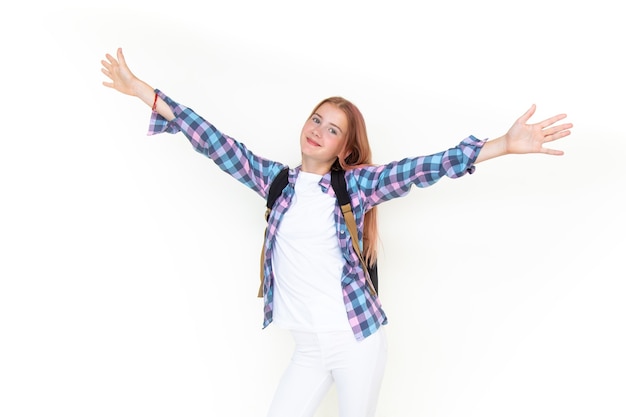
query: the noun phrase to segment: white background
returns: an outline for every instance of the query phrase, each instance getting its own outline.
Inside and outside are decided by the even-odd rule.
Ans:
[[[357,104],[365,115],[376,163],[447,149],[471,133],[482,138],[498,137],[534,102],[538,107],[533,123],[563,111],[575,125],[571,136],[551,145],[566,152],[562,158],[543,155],[509,156],[479,164],[474,175],[439,183],[381,207],[381,297],[387,313],[390,356],[376,416],[468,417],[473,416],[626,416],[626,388],[624,186],[626,66],[623,59],[626,30],[616,2],[534,1],[511,3],[482,0],[476,2],[266,1],[248,0],[181,2],[110,2],[88,7],[82,2],[20,3],[2,11],[0,199],[0,416],[210,416],[263,416],[292,348],[289,336],[272,326],[261,331],[262,303],[256,297],[259,253],[264,225],[262,200],[194,152],[183,135],[146,137],[150,109],[138,100],[101,86],[100,60],[121,45],[135,74],[196,111],[261,155],[294,165],[299,162],[298,134],[313,105],[329,95],[343,95]],[[336,395],[332,390],[316,416],[336,416]]]

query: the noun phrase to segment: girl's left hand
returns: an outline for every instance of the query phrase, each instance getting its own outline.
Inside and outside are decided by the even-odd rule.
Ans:
[[[567,123],[554,126],[555,123],[568,116],[565,114],[559,114],[538,123],[532,124],[527,123],[536,110],[534,103],[529,110],[516,120],[509,130],[504,136],[507,154],[542,153],[553,155],[563,155],[564,151],[546,148],[543,145],[570,135],[573,124]]]

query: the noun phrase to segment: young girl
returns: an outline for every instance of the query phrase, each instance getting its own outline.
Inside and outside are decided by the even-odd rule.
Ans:
[[[425,187],[433,184],[444,176],[457,178],[473,172],[477,163],[507,154],[538,153],[562,155],[562,151],[545,148],[544,144],[570,135],[571,123],[554,124],[567,116],[562,113],[535,124],[526,123],[536,110],[534,105],[514,123],[507,133],[493,140],[485,141],[469,136],[455,147],[436,154],[409,158],[382,165],[373,165],[364,120],[357,107],[341,97],[332,97],[321,101],[305,122],[300,135],[301,165],[289,170],[288,185],[278,198],[269,216],[264,248],[262,294],[264,301],[264,328],[272,322],[292,332],[296,346],[292,359],[279,384],[267,415],[271,417],[311,417],[332,384],[336,384],[340,417],[370,417],[374,416],[386,360],[386,341],[383,326],[388,322],[378,296],[372,289],[366,272],[352,246],[350,236],[330,182],[331,169],[343,169],[358,230],[358,242],[368,265],[376,261],[376,205],[407,194],[412,186]],[[285,165],[257,156],[240,143],[221,132],[191,109],[179,104],[135,76],[126,64],[122,50],[118,48],[116,58],[107,53],[101,71],[111,80],[102,84],[125,94],[137,97],[152,108],[149,134],[182,132],[196,150],[210,158],[223,170],[265,198],[273,180]]]

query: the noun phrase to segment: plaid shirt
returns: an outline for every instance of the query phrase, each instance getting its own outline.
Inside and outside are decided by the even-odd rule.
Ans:
[[[444,176],[456,178],[475,171],[474,162],[485,142],[470,135],[455,147],[432,155],[408,158],[383,165],[358,168],[346,172],[346,182],[359,234],[359,245],[362,249],[362,231],[365,213],[378,204],[407,194],[413,185],[420,187],[430,186]],[[151,116],[148,134],[182,132],[189,140],[194,149],[211,159],[224,171],[259,194],[266,200],[271,182],[285,165],[262,158],[252,153],[241,143],[222,133],[191,109],[177,103],[158,90],[154,90],[174,111],[176,118],[169,123],[154,111]],[[351,243],[351,239],[338,204],[334,213],[339,244],[345,261],[342,273],[342,290],[348,320],[356,338],[360,340],[372,334],[382,325],[388,322],[377,295],[372,295],[368,289],[365,274]],[[274,274],[271,261],[277,229],[294,196],[294,185],[301,167],[290,169],[288,186],[277,200],[268,220],[265,248],[263,295],[264,299],[264,329],[272,322]],[[334,196],[329,173],[320,180],[319,185],[324,192]]]

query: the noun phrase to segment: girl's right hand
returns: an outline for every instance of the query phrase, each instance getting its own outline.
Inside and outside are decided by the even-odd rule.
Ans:
[[[101,72],[111,80],[110,82],[104,81],[102,84],[106,87],[112,88],[122,93],[133,96],[138,96],[137,88],[141,81],[132,73],[127,65],[121,48],[117,48],[117,59],[107,53],[106,56],[106,60],[101,60],[102,67]]]

